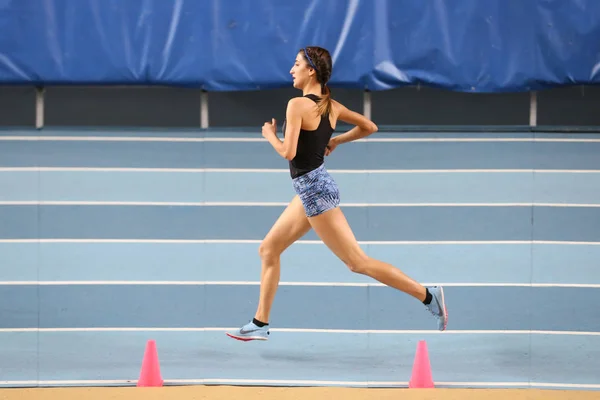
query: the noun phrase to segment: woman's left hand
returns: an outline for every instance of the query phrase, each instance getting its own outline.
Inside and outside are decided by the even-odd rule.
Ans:
[[[262,135],[264,138],[268,138],[270,136],[276,135],[276,120],[273,118],[271,122],[265,122],[262,128]]]
[[[331,138],[326,148],[325,152],[325,156],[329,156],[335,149],[338,145],[337,140],[334,139],[336,138]]]

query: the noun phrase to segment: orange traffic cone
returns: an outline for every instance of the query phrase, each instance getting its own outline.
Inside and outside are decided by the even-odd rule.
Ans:
[[[163,380],[161,376],[156,344],[154,340],[149,340],[147,343],[142,365],[139,379],[137,383],[137,387],[159,387],[163,386]]]
[[[413,366],[412,375],[409,384],[409,388],[434,388],[434,383],[432,379],[432,375],[426,342],[422,340],[418,342],[418,343]]]

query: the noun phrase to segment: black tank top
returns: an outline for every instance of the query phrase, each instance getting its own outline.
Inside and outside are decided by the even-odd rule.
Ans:
[[[305,174],[317,168],[323,164],[326,147],[334,131],[329,120],[329,114],[327,113],[321,116],[321,120],[318,126],[315,130],[307,130],[301,129],[299,135],[296,154],[294,158],[289,161],[290,174],[292,178],[296,178]],[[312,94],[304,96],[309,98],[317,103],[320,97]],[[285,138],[285,121],[283,127],[283,133]]]

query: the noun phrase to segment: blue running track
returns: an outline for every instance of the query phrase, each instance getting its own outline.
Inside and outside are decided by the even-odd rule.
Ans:
[[[8,387],[83,385],[132,385],[137,380],[146,341],[155,338],[166,384],[407,386],[418,340],[427,340],[434,378],[438,387],[524,387],[600,389],[600,135],[380,133],[367,140],[340,146],[325,162],[341,189],[343,209],[362,247],[372,256],[390,262],[424,284],[444,284],[450,318],[447,331],[440,333],[422,303],[349,270],[310,232],[283,255],[281,283],[273,308],[270,341],[243,343],[228,338],[223,332],[246,323],[253,315],[259,295],[260,263],[257,252],[260,241],[294,194],[286,163],[257,132],[125,131],[49,130],[41,132],[11,131],[0,132],[0,385]]]

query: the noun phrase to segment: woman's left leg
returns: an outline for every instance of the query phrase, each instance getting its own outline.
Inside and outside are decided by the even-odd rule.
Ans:
[[[272,303],[273,303],[279,283],[280,275],[280,257],[284,251],[308,232],[310,227],[300,198],[296,195],[278,218],[261,243],[259,250],[261,261],[261,280],[259,300],[254,319],[234,332],[226,332],[228,336],[240,340],[267,340],[270,332],[268,325]]]
[[[447,322],[447,315],[442,288],[426,288],[405,274],[399,269],[387,263],[368,256],[359,245],[341,209],[337,207],[316,216],[310,217],[309,221],[315,232],[325,244],[340,260],[346,264],[351,271],[368,276],[388,286],[392,287],[410,295],[424,303],[427,307],[438,319],[438,326],[440,330],[445,330]]]

